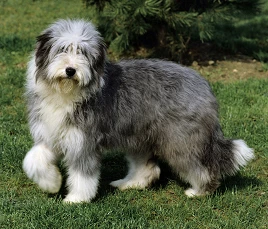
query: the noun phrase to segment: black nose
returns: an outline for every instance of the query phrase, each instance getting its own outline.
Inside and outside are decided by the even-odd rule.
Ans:
[[[71,77],[75,75],[76,71],[74,68],[68,67],[66,69],[66,73],[68,77]]]

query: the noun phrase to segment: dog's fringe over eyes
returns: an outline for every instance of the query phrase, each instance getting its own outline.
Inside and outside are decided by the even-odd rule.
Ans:
[[[153,184],[160,177],[160,168],[157,162],[162,159],[167,162],[175,173],[192,186],[185,192],[188,197],[210,194],[219,186],[222,176],[235,174],[238,170],[254,157],[253,150],[247,146],[243,140],[233,140],[224,138],[218,119],[218,105],[209,85],[206,80],[192,70],[172,62],[154,59],[146,60],[125,60],[114,64],[107,59],[105,44],[100,34],[91,23],[83,20],[59,20],[43,31],[37,39],[36,47],[28,66],[26,92],[30,130],[35,144],[26,155],[23,164],[23,168],[29,178],[35,182],[44,190],[51,193],[57,193],[62,186],[62,177],[56,163],[62,158],[67,168],[67,185],[68,193],[64,200],[66,202],[89,202],[96,196],[100,176],[101,156],[103,149],[120,149],[126,152],[126,156],[129,163],[129,171],[125,178],[112,182],[111,185],[120,189],[136,188],[143,189]]]

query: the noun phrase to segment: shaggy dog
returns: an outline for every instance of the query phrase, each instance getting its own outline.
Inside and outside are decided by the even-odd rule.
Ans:
[[[230,140],[224,138],[219,124],[216,100],[206,80],[192,70],[172,62],[153,59],[149,60],[128,60],[112,63],[106,59],[106,49],[102,38],[99,33],[91,23],[81,20],[59,20],[44,31],[37,39],[36,49],[28,66],[27,79],[27,97],[30,129],[34,140],[34,146],[27,154],[23,162],[23,167],[28,177],[38,184],[43,190],[52,193],[58,193],[62,183],[62,176],[57,166],[58,160],[63,159],[66,165],[68,174],[67,183],[68,192],[64,202],[90,202],[96,195],[100,177],[101,153],[104,149],[111,149],[118,148],[126,152],[130,170],[125,178],[112,182],[111,185],[122,190],[130,188],[146,188],[160,177],[160,169],[157,163],[158,159],[166,161],[175,173],[192,186],[184,192],[189,196],[198,196],[211,193],[219,186],[221,177],[227,175],[232,175],[253,158],[253,150],[249,148],[243,140]]]

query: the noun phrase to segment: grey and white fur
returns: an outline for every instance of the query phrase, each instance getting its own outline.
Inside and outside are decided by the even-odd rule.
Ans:
[[[35,182],[45,191],[52,193],[57,193],[62,185],[62,177],[57,165],[58,161],[63,159],[67,168],[67,186],[68,192],[64,202],[89,202],[96,196],[100,176],[101,156],[103,149],[120,149],[127,153],[127,159],[129,163],[129,171],[125,178],[112,182],[111,185],[122,190],[130,188],[146,188],[160,177],[160,169],[157,163],[158,159],[166,161],[175,173],[192,186],[185,192],[187,196],[198,196],[211,193],[219,186],[222,176],[235,174],[238,170],[254,157],[253,150],[249,148],[243,140],[230,140],[224,138],[219,122],[217,101],[207,81],[194,71],[175,63],[156,59],[148,60],[126,60],[114,63],[107,60],[105,44],[99,33],[91,23],[81,20],[59,20],[46,29],[37,39],[36,48],[28,65],[26,94],[28,105],[30,130],[34,140],[34,146],[27,154],[23,162],[23,168],[29,178]]]

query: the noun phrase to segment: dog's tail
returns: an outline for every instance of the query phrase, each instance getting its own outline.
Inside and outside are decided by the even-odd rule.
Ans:
[[[222,143],[217,142],[215,147],[215,144],[214,146],[214,150],[218,151],[218,155],[221,155],[221,158],[219,166],[220,166],[220,171],[221,175],[225,176],[226,175],[233,175],[241,168],[239,167],[244,167],[248,162],[254,158],[254,150],[248,147],[244,140],[227,140],[225,139],[220,142]],[[219,151],[220,149],[221,153]]]

